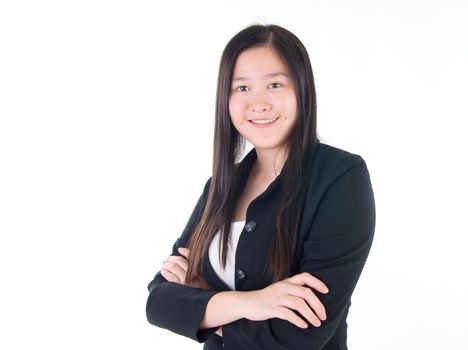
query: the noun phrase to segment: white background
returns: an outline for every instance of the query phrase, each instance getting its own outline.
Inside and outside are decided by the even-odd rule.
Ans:
[[[0,330],[1,349],[169,349],[169,341],[172,349],[201,349],[203,345],[146,323],[145,310],[148,284],[170,252],[210,174],[217,69],[223,47],[234,34],[253,22],[280,24],[295,33],[308,49],[314,71],[318,102],[318,130],[323,142],[363,156],[368,166],[376,198],[377,222],[373,247],[355,292],[348,320],[348,345],[351,350],[396,349],[468,349],[467,314],[467,204],[467,118],[468,6],[466,1],[443,0],[353,1],[278,1],[176,1],[164,4],[156,1],[1,1],[0,6]]]

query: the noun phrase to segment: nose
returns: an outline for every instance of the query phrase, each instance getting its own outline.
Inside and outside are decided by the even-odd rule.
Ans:
[[[267,111],[271,109],[271,105],[267,98],[263,92],[259,91],[252,94],[249,106],[249,109],[253,112],[263,112]]]

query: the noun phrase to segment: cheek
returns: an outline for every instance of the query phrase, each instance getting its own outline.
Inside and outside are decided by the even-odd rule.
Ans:
[[[297,102],[294,94],[292,94],[285,99],[284,103],[285,109],[289,112],[287,118],[288,119],[292,121],[293,121],[296,119],[297,115]]]
[[[235,98],[231,98],[229,101],[229,105],[228,107],[231,118],[232,121],[235,122],[243,124],[244,122],[244,116],[243,111],[244,111],[242,103]]]

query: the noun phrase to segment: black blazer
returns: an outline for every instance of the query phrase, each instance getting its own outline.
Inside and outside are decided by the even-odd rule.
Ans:
[[[370,251],[375,229],[375,208],[374,195],[366,163],[361,156],[319,142],[306,163],[307,181],[304,185],[304,203],[293,269],[291,269],[290,276],[306,271],[324,282],[330,290],[328,294],[315,293],[326,309],[327,319],[317,328],[304,319],[310,327],[302,329],[283,319],[275,318],[262,321],[252,321],[244,318],[222,326],[223,338],[214,333],[219,328],[199,329],[209,299],[218,292],[231,290],[217,275],[210,263],[207,252],[204,260],[203,271],[205,279],[215,290],[200,289],[169,282],[158,272],[148,286],[149,294],[146,306],[147,319],[152,324],[205,344],[203,349],[248,350],[282,349],[339,350],[347,349],[347,317],[352,295]],[[272,277],[262,274],[274,227],[274,215],[282,179],[283,171],[265,190],[249,204],[246,216],[246,225],[240,236],[235,256],[235,286],[238,291],[258,290],[266,287],[272,283]],[[186,247],[195,226],[201,217],[207,197],[211,177],[206,183],[203,191],[181,235],[172,246],[172,255],[179,255],[177,247]],[[255,147],[239,163],[241,180],[239,190],[243,188],[252,165],[256,158]]]

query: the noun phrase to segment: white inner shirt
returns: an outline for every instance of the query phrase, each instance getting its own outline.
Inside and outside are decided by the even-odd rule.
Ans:
[[[221,236],[220,235],[220,230],[216,233],[211,242],[209,248],[209,260],[215,271],[220,278],[225,283],[232,289],[230,290],[235,290],[235,258],[237,246],[239,239],[241,233],[245,225],[245,221],[238,221],[232,222],[231,231],[229,236],[228,245],[228,250],[226,263],[226,267],[224,270],[220,264],[219,248]]]

